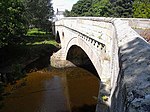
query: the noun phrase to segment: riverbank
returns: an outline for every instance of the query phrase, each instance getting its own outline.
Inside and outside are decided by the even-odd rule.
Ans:
[[[30,70],[40,69],[44,67],[49,64],[49,59],[48,59],[52,54],[58,50],[57,45],[57,44],[54,39],[54,37],[51,34],[47,35],[43,35],[39,36],[39,35],[32,36],[28,36],[24,37],[20,44],[14,45],[12,45],[6,46],[0,49],[0,72],[2,77],[1,81],[4,82],[9,82],[9,80],[11,81],[12,79],[8,79],[8,81],[4,79],[6,77],[10,75],[14,75],[15,78],[19,78],[20,77],[16,75],[21,75],[21,73],[26,72],[30,72]],[[47,58],[47,60],[45,62],[43,67],[37,65],[39,64],[33,64],[38,61],[42,59],[39,58]],[[42,63],[38,63],[41,64],[42,66]]]
[[[46,67],[49,65],[49,59],[51,55],[59,49],[57,46],[57,43],[56,43],[53,35],[49,33],[50,34],[32,34],[28,35],[22,38],[19,43],[17,43],[14,45],[9,45],[5,46],[2,48],[0,48],[0,94],[1,100],[3,95],[2,91],[5,89],[3,88],[9,84],[13,84],[17,82],[16,81],[26,76],[26,72],[27,73],[45,68]],[[0,105],[2,105],[1,103]]]

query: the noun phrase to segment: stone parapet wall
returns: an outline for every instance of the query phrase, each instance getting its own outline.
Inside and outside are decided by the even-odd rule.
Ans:
[[[110,48],[111,50],[111,44],[110,44],[112,40],[113,36],[112,38],[113,32],[113,26],[111,22],[112,18],[98,18],[94,17],[96,18],[90,17],[92,18],[80,17],[66,17],[68,18],[64,18],[59,21],[55,23],[56,27],[56,31],[57,30],[57,26],[59,27],[61,25],[71,29],[72,31],[75,30],[76,32],[80,32],[85,35],[92,38],[93,39],[107,45],[107,52],[111,53]],[[68,43],[68,41],[64,41],[67,42],[65,43],[64,44]],[[65,45],[61,45],[63,46]]]
[[[114,20],[114,25],[116,29],[116,34],[118,39],[119,53],[119,59],[120,67],[119,76],[115,85],[115,90],[113,94],[112,93],[111,106],[111,112],[149,112],[150,110],[150,44],[146,42],[143,38],[132,29],[124,22],[120,20]]]
[[[120,18],[121,20],[127,23],[128,23],[129,26],[136,29],[150,29],[150,19],[138,18]]]

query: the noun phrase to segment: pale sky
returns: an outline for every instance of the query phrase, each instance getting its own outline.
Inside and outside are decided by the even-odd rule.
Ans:
[[[74,4],[79,0],[52,0],[53,6],[55,13],[56,13],[58,7],[59,11],[64,11],[66,9],[70,11],[73,5]]]

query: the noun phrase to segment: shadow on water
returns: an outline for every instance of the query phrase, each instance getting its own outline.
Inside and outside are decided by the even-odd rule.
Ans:
[[[97,105],[84,105],[80,107],[74,107],[72,110],[72,112],[95,112],[96,106]]]
[[[87,110],[91,112],[95,112],[97,102],[97,98],[99,89],[99,79],[93,75],[93,74],[88,71],[84,69],[80,68],[77,67],[77,68],[70,69],[70,70],[66,72],[68,89],[69,91],[69,103],[72,110],[72,112],[86,112]]]

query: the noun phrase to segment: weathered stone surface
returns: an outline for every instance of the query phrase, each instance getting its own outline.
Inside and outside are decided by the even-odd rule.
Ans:
[[[122,63],[122,68],[121,68],[123,72],[123,79],[122,79],[126,86],[126,94],[127,92],[126,100],[127,98],[126,104],[126,108],[128,112],[149,112],[150,110],[150,98],[149,100],[150,92],[150,53],[150,45],[147,44],[144,40],[140,38],[136,38],[136,39],[129,42],[127,46],[123,46],[120,48],[120,52],[121,56],[120,58]]]
[[[50,62],[51,66],[55,67],[56,68],[62,68],[71,67],[75,67],[75,65],[69,61],[64,59],[64,52],[63,54],[62,49],[52,55],[50,58]]]
[[[150,44],[149,44],[139,35],[131,29],[129,30],[128,26],[127,24],[120,24],[122,23],[121,21],[117,21],[116,26],[117,31],[118,43],[120,48],[119,52],[120,62],[120,72],[119,74],[121,78],[120,79],[117,84],[118,86],[119,84],[121,85],[117,87],[120,92],[123,90],[125,91],[119,94],[116,92],[114,92],[116,96],[116,100],[115,98],[112,102],[113,103],[114,101],[116,108],[114,108],[112,107],[113,112],[123,112],[123,111],[128,112],[149,112],[150,110],[150,102],[149,98],[150,94],[150,50]],[[120,109],[116,109],[120,106],[122,107]],[[123,105],[119,105],[123,102],[124,101]],[[120,99],[124,99],[125,100],[120,100]]]
[[[128,23],[129,26],[133,28],[142,29],[150,29],[150,19],[138,18],[121,18],[121,20],[126,21],[124,22]]]

